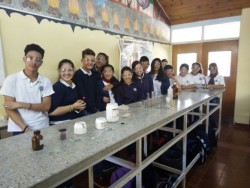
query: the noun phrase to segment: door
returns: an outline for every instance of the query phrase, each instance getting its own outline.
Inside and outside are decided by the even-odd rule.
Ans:
[[[230,72],[228,76],[224,76],[226,85],[226,87],[225,91],[223,95],[222,110],[222,116],[231,121],[233,121],[234,113],[235,100],[236,86],[237,67],[238,51],[238,40],[233,40],[231,41],[210,42],[202,43],[189,44],[179,45],[173,45],[172,58],[172,64],[175,70],[175,73],[179,74],[179,67],[177,67],[177,58],[178,54],[191,53],[197,53],[197,62],[200,62],[203,68],[203,72],[205,76],[206,75],[209,74],[208,69],[209,57],[209,53],[212,54],[209,52],[231,52],[231,63],[228,63],[222,66],[230,66]],[[220,74],[220,69],[219,72]]]

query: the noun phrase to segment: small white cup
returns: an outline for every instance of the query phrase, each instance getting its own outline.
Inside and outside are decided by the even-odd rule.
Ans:
[[[103,129],[107,127],[107,121],[105,117],[98,117],[97,119],[96,117],[95,124],[96,129]]]
[[[87,131],[87,126],[85,122],[75,122],[74,127],[74,134],[85,134]]]

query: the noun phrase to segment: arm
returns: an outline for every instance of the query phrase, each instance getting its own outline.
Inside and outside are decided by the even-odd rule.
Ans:
[[[170,83],[169,79],[164,78],[161,83],[161,94],[164,95],[168,93],[168,89],[170,85]]]
[[[25,129],[26,125],[27,126],[24,122],[22,118],[17,109],[17,108],[12,109],[12,106],[10,105],[16,105],[15,99],[12,97],[8,96],[4,96],[4,104],[3,104],[5,108],[5,111],[10,118],[15,122],[15,124],[21,128],[21,130],[25,130],[25,132],[30,131],[28,130],[32,130],[28,128]],[[29,104],[27,103],[26,107],[29,108]]]
[[[51,97],[49,96],[42,98],[42,102],[40,103],[33,103],[17,102],[13,99],[15,98],[10,97],[14,100],[6,100],[4,104],[4,106],[7,106],[7,109],[11,110],[24,109],[36,111],[41,112],[48,112],[51,104]]]

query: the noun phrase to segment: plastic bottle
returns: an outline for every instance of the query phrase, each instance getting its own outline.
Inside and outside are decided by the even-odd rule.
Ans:
[[[115,122],[119,120],[119,113],[118,104],[116,103],[108,103],[106,107],[106,118],[108,122]]]
[[[172,85],[173,93],[173,99],[178,99],[178,88],[176,84],[176,83],[175,81],[173,87]]]
[[[40,134],[40,130],[36,130],[35,129],[34,134],[32,138],[32,149],[36,151],[36,150],[40,150],[43,149],[43,144],[40,144],[40,140],[44,139],[42,138],[44,137]]]

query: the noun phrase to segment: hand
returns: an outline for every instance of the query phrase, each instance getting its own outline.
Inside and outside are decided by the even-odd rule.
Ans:
[[[110,98],[106,97],[103,97],[103,102],[108,103],[110,102]]]
[[[9,102],[4,102],[3,106],[7,109],[9,110],[13,110],[17,109],[21,107],[20,104],[20,103],[12,101],[7,101]]]
[[[86,108],[86,103],[82,100],[78,100],[72,105],[74,110],[82,110]]]
[[[104,91],[108,91],[112,89],[113,87],[113,85],[111,84],[107,85],[103,88]]]

